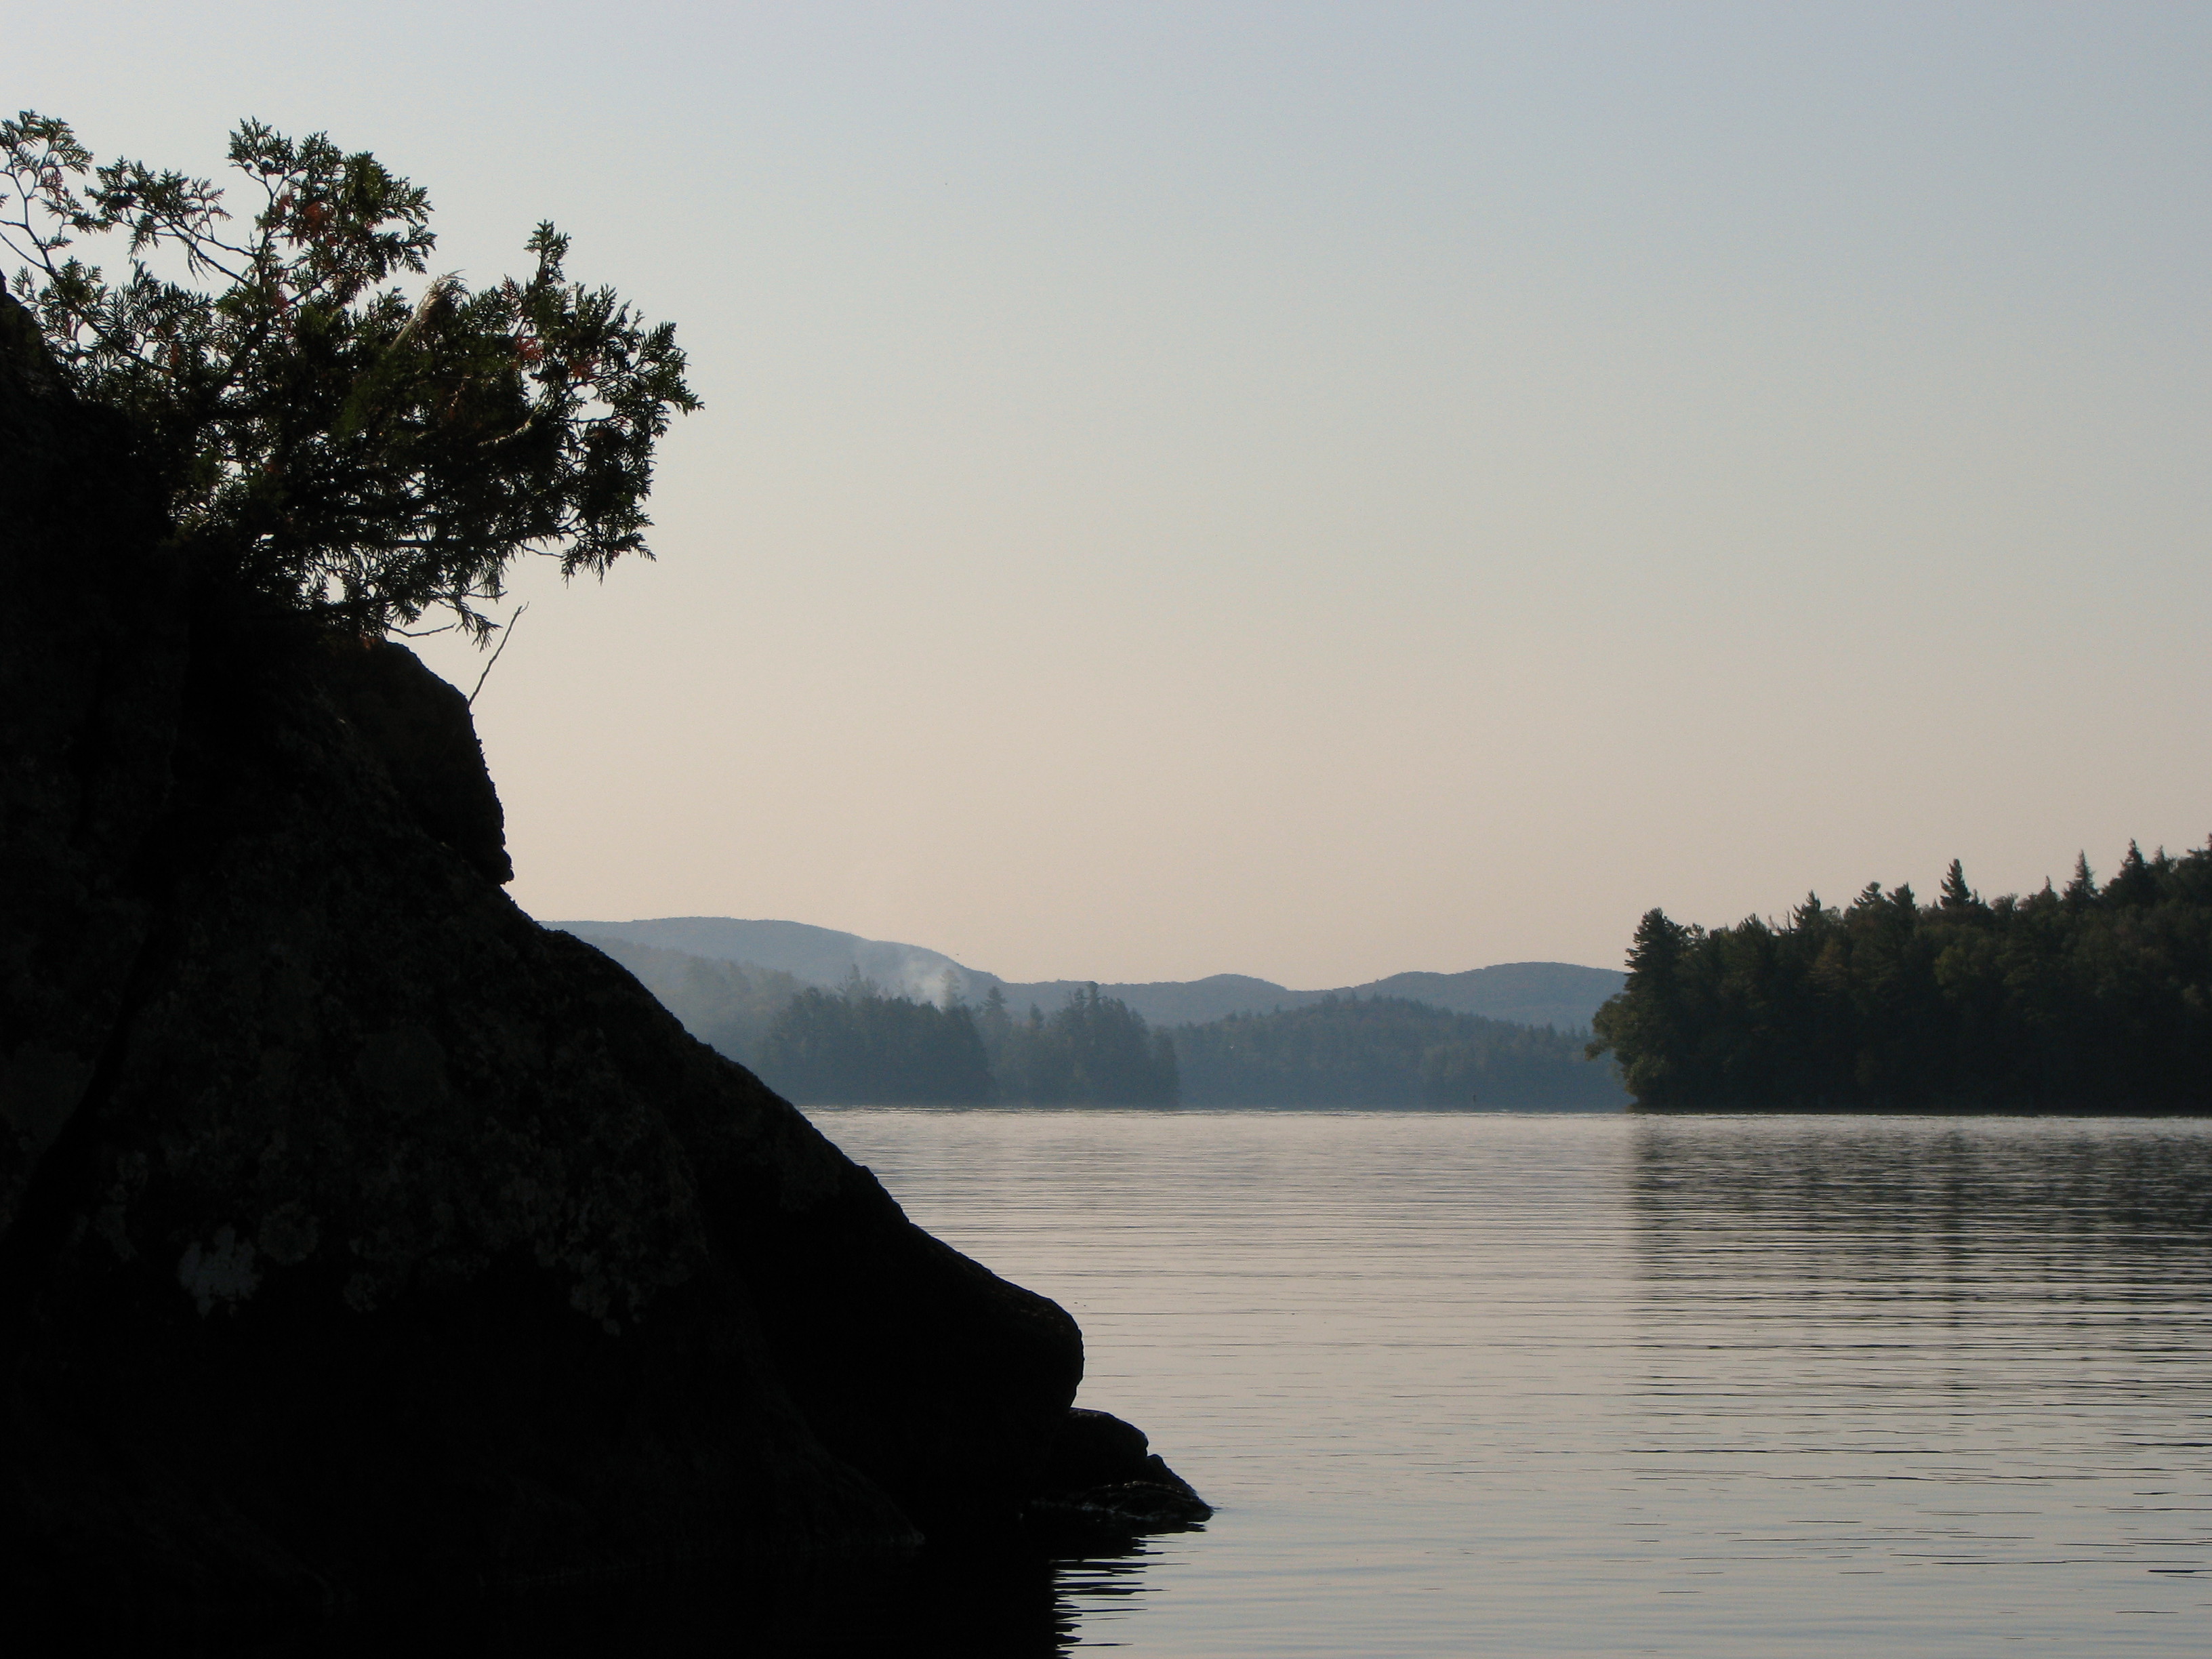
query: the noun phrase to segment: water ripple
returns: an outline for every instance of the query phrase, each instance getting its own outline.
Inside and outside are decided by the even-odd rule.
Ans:
[[[969,1112],[836,1109],[815,1115],[927,1228],[1075,1312],[1090,1348],[1084,1401],[1133,1418],[1223,1511],[1211,1529],[1060,1574],[1076,1644],[1172,1656],[1781,1655],[1869,1649],[1931,1656],[2021,1651],[2179,1654],[2200,1651],[2212,1589],[2212,1128],[2201,1121],[1681,1118],[1366,1113]]]

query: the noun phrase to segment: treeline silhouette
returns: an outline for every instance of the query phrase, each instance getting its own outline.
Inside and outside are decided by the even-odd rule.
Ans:
[[[1176,1048],[1165,1033],[1151,1031],[1146,1020],[1121,1000],[1106,996],[1093,984],[1071,993],[1066,1002],[1048,1017],[1033,1004],[1024,1018],[1014,1017],[997,988],[993,987],[976,1018],[1003,1101],[1042,1104],[1173,1105],[1181,1097]]]
[[[994,1075],[972,1011],[960,1005],[945,1007],[883,993],[872,986],[836,992],[810,987],[799,992],[779,1014],[763,1041],[755,1068],[765,1082],[789,1099],[800,1103],[980,1103],[994,1099]]]
[[[1934,904],[1874,883],[1840,911],[1810,896],[1780,925],[1754,918],[1711,932],[1650,911],[1636,928],[1626,989],[1598,1011],[1590,1053],[1612,1052],[1641,1109],[2212,1111],[2212,848],[2146,859],[2132,842],[2118,872],[2100,889],[2083,858],[2065,888],[1986,901],[1972,891],[1954,860]]]
[[[1407,998],[1334,994],[1316,1003],[1161,1030],[1094,984],[1079,988],[1050,1014],[1035,1005],[1018,1013],[995,986],[981,1006],[940,1006],[892,993],[856,975],[836,990],[808,987],[787,973],[600,937],[592,941],[629,969],[698,1037],[754,1070],[782,1094],[803,1103],[1291,1106],[1618,1109],[1627,1102],[1613,1066],[1585,1060],[1581,1034],[1455,1012]]]
[[[1582,1036],[1457,1013],[1397,997],[1330,997],[1316,1004],[1263,1014],[1241,1014],[1175,1031],[1186,1103],[1238,1106],[1504,1107],[1527,1109],[1620,1109],[1626,1102],[1612,1066],[1586,1060]]]
[[[1033,1006],[1024,1017],[1013,1014],[995,987],[980,1010],[957,1002],[941,1006],[885,992],[857,977],[836,992],[810,987],[792,998],[769,1026],[750,1062],[769,1085],[799,1104],[1012,1103],[1048,1105],[1173,1105],[1179,1098],[1176,1056],[1170,1042],[1121,1001],[1101,994],[1095,984],[1077,990],[1050,1016]]]
[[[602,936],[589,941],[628,969],[699,1039],[739,1063],[757,1069],[762,1047],[780,1015],[806,987],[793,974],[754,964],[728,962]]]
[[[1395,998],[1330,998],[1317,1005],[1158,1031],[1124,1003],[1088,985],[1049,1015],[1036,1006],[1016,1015],[995,988],[981,1007],[915,1001],[855,978],[837,992],[810,988],[793,996],[775,1018],[750,1061],[769,1084],[799,1103],[906,1103],[1153,1106],[1174,1105],[1395,1107],[1488,1105],[1540,1109],[1618,1109],[1626,1102],[1612,1066],[1585,1059],[1582,1036],[1484,1019]]]

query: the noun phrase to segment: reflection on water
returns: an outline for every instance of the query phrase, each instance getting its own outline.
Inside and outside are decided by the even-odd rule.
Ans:
[[[231,1643],[201,1652],[265,1659],[374,1659],[420,1648],[519,1659],[548,1659],[549,1656],[651,1656],[653,1659],[852,1659],[894,1655],[910,1659],[1054,1659],[1079,1643],[1080,1607],[1102,1607],[1142,1589],[1140,1558],[1057,1560],[1041,1549],[1010,1547],[980,1552],[929,1548],[913,1558],[861,1563],[732,1564],[726,1573],[679,1570],[642,1582],[628,1575],[604,1583],[530,1589],[453,1607],[393,1607],[349,1620],[343,1629],[242,1650]]]
[[[1951,1249],[2015,1264],[2045,1246],[2069,1255],[2121,1255],[2138,1268],[2163,1255],[2199,1269],[2212,1217],[2212,1142],[2202,1121],[1773,1117],[1628,1119],[1635,1158],[1630,1184],[1641,1239],[1653,1248],[1713,1227],[1744,1225],[1746,1243],[1762,1233],[1795,1271],[1815,1272],[1834,1250],[1854,1261],[1868,1252]]]
[[[1789,1654],[2197,1653],[2212,1598],[2212,1124],[2187,1121],[1696,1119],[1373,1113],[1034,1113],[848,1110],[816,1115],[923,1224],[1000,1271],[1060,1298],[1084,1323],[1091,1358],[1084,1401],[1130,1416],[1222,1511],[1206,1534],[1158,1539],[1129,1559],[1054,1569],[1050,1618],[1006,1653],[1119,1646],[1133,1655]]]
[[[1728,1555],[1769,1550],[1856,1577],[1904,1580],[1903,1592],[1968,1597],[1969,1613],[2027,1641],[2069,1627],[2106,1647],[2199,1641],[2212,1565],[2212,1491],[2203,1432],[2212,1400],[2212,1141],[2203,1124],[2025,1120],[1769,1120],[1638,1121],[1630,1182],[1645,1413],[1651,1429],[1652,1518],[1661,1528],[1695,1526],[1725,1504],[1743,1517]],[[2129,1626],[2170,1618],[2191,1634],[2162,1638]]]

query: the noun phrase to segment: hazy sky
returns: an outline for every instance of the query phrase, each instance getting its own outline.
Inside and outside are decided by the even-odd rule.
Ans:
[[[492,281],[541,216],[574,234],[571,269],[677,322],[708,406],[667,443],[655,507],[659,559],[570,589],[526,574],[530,611],[477,706],[528,909],[544,917],[713,914],[796,919],[933,946],[1008,977],[1178,978],[1233,969],[1307,986],[1539,957],[1613,964],[1646,907],[1714,924],[1905,878],[1927,892],[1953,855],[1991,892],[2212,832],[2208,358],[2212,358],[2212,6],[2086,5],[721,4],[30,5],[0,0],[0,102],[69,117],[92,148],[211,173],[240,116],[368,149],[433,192],[445,268]],[[425,655],[465,686],[479,664],[441,641]]]

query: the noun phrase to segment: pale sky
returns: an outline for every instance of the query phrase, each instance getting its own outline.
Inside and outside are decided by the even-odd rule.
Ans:
[[[432,191],[444,268],[493,282],[541,216],[574,236],[569,269],[677,323],[707,406],[667,442],[654,507],[658,559],[569,589],[525,572],[529,611],[477,706],[527,908],[543,917],[715,915],[793,919],[933,947],[1008,978],[1170,979],[1237,970],[1305,987],[1537,957],[1615,965],[1645,908],[1713,925],[1905,879],[1928,893],[1954,855],[1986,892],[2210,832],[2212,6],[2193,5],[716,4],[0,4],[0,103],[67,117],[94,150],[211,173],[240,116],[368,149]],[[441,641],[424,654],[466,689],[481,662]]]

